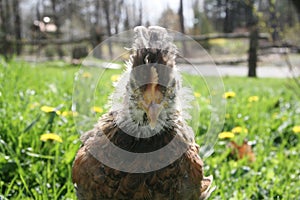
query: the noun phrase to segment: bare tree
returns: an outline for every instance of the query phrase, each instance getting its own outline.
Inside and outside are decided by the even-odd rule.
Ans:
[[[183,8],[183,0],[180,0],[179,8],[178,12],[180,24],[180,30],[184,35],[185,31],[184,21]]]
[[[180,30],[184,35],[185,31],[184,21],[183,8],[183,0],[180,0],[179,8],[178,12],[180,24]],[[182,47],[183,55],[186,56],[187,54],[187,50],[185,41],[182,41]]]
[[[165,28],[177,31],[181,31],[180,28],[179,15],[172,10],[171,8],[167,7],[162,13],[160,19],[159,17],[158,23],[159,25],[164,27]]]
[[[250,38],[249,42],[250,42],[249,46],[248,63],[248,77],[256,77],[257,59],[258,39],[259,37],[258,20],[255,14],[254,9],[254,0],[249,0],[248,3],[246,12],[247,13],[248,20],[247,24],[250,30]]]
[[[140,25],[138,26],[142,25],[143,12],[142,9],[142,1],[140,1],[139,9],[139,13],[138,24],[136,25]]]
[[[13,44],[11,40],[12,40],[13,32],[12,20],[11,15],[12,14],[11,10],[12,4],[11,6],[11,1],[7,0],[0,0],[0,17],[1,15],[0,22],[0,54],[5,55],[3,56],[7,59],[9,59],[13,53]]]
[[[279,32],[278,28],[279,22],[278,24],[278,19],[279,18],[276,16],[280,14],[276,11],[276,4],[275,6],[276,2],[273,0],[268,0],[269,6],[269,21],[272,35],[272,39],[274,43],[275,42],[279,40]]]
[[[129,30],[130,26],[130,22],[129,11],[129,9],[127,5],[125,9],[125,13],[124,26],[125,30]]]
[[[300,12],[300,1],[298,0],[292,0],[298,12],[299,14]]]
[[[21,21],[19,4],[19,0],[13,0],[13,5],[14,21],[14,27],[15,37],[16,41],[20,41],[22,36],[21,35]],[[17,55],[20,55],[22,50],[22,48],[21,44],[17,42],[15,46],[16,46],[16,51]]]
[[[113,12],[111,13],[115,13],[113,15],[113,21],[115,34],[118,34],[119,33],[119,29],[121,18],[121,14],[124,3],[124,0],[118,0],[114,1],[110,1],[114,4],[112,5],[113,9]]]
[[[103,7],[106,21],[106,25],[107,33],[108,37],[111,37],[112,36],[111,27],[110,10],[110,2],[112,1],[107,0],[103,0]],[[109,53],[111,60],[113,56],[112,48],[112,45],[110,41],[108,41],[109,49]]]
[[[3,36],[5,32],[5,25],[4,20],[5,22],[5,14],[4,9],[5,11],[4,4],[4,0],[0,0],[0,36]]]

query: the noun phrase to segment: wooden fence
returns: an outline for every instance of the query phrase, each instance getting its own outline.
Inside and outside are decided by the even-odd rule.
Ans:
[[[56,53],[64,47],[65,53],[61,54],[70,60],[71,56],[72,57],[78,58],[86,56],[88,51],[93,49],[96,46],[95,43],[99,44],[98,43],[107,39],[108,38],[102,35],[101,37],[101,41],[95,42],[92,37],[88,37],[69,39],[70,40],[58,39],[25,40],[19,41],[9,41],[23,47],[27,47],[31,51],[23,52],[28,55],[36,55],[47,58],[47,56],[41,54],[41,50],[51,47]],[[283,48],[288,49],[293,49],[299,52],[300,48],[296,46],[285,44],[275,45],[270,42],[270,35],[265,33],[259,33],[257,40],[262,41],[263,45],[259,45],[258,48],[260,50],[258,54],[263,55],[275,53],[286,53],[286,51],[282,51]],[[201,43],[216,39],[231,39],[235,40],[240,39],[246,39],[250,45],[249,39],[250,37],[250,33],[217,33],[219,34],[198,35],[189,37],[199,43]],[[250,52],[248,50],[243,58],[236,58],[229,60],[215,60],[215,63],[220,65],[223,64],[235,64],[248,61],[249,55],[247,56],[246,54]],[[112,38],[111,42],[116,44],[120,43],[121,45],[130,43],[130,40],[125,38]],[[174,40],[176,42],[181,42],[189,39],[183,37],[175,37]],[[110,51],[106,50],[106,54]],[[85,52],[84,48],[88,49]]]

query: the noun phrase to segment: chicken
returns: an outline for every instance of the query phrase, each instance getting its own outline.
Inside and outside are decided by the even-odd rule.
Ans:
[[[204,177],[203,172],[203,163],[199,155],[199,146],[195,143],[193,130],[188,125],[186,121],[187,115],[185,111],[188,95],[184,95],[185,91],[181,85],[181,78],[177,71],[175,63],[176,53],[176,47],[172,42],[172,38],[164,28],[154,26],[147,28],[139,26],[134,29],[135,35],[131,57],[127,65],[127,70],[117,84],[115,94],[112,98],[112,106],[109,112],[103,115],[93,129],[83,134],[81,138],[83,144],[78,151],[72,168],[72,178],[76,191],[77,196],[79,200],[100,200],[105,199],[122,200],[193,200],[206,199],[215,188],[211,188],[212,176]],[[121,97],[122,102],[114,101],[114,97]]]

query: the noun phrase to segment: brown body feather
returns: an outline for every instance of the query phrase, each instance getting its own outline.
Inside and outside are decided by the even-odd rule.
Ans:
[[[92,130],[88,132],[82,137],[84,144],[79,150],[74,162],[73,171],[73,182],[76,183],[78,198],[83,200],[102,199],[114,199],[143,200],[141,199],[166,200],[187,199],[198,200],[201,192],[201,182],[203,178],[202,166],[202,162],[198,154],[199,147],[192,142],[189,135],[185,135],[184,142],[189,145],[187,152],[173,163],[166,167],[156,171],[145,173],[128,173],[109,168],[100,162],[96,157],[90,153],[90,149],[102,147],[106,145],[100,141],[104,140],[103,133],[112,140],[110,141],[117,145],[121,145],[123,149],[129,150],[133,152],[138,152],[153,151],[168,143],[175,133],[171,132],[154,136],[153,141],[148,138],[141,141],[137,140],[131,136],[124,134],[118,134],[118,129],[114,121],[114,114],[110,113],[101,118],[98,125]],[[160,140],[164,142],[152,142]],[[104,150],[104,154],[110,154]]]

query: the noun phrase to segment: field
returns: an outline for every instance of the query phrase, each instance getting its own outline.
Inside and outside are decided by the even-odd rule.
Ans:
[[[74,76],[80,68],[60,62],[52,62],[40,64],[32,64],[16,61],[6,62],[0,58],[0,198],[5,197],[9,199],[39,199],[44,200],[51,199],[76,199],[71,179],[71,167],[76,152],[80,145],[79,135],[75,127],[73,114],[75,119],[77,114],[71,112]],[[226,93],[224,99],[227,103],[224,127],[215,146],[215,152],[209,157],[205,159],[205,175],[214,175],[214,183],[217,187],[211,199],[300,199],[300,193],[300,101],[286,86],[289,80],[285,79],[253,79],[230,77],[223,78]],[[200,105],[199,124],[197,128],[197,142],[203,143],[204,134],[208,129],[211,109],[209,95],[205,86],[197,77],[188,77],[195,90],[194,94]],[[108,96],[113,90],[112,81],[121,71],[107,70],[101,81],[107,84],[102,90],[98,91],[94,106],[91,111],[98,117],[107,110],[105,104]],[[241,146],[244,140],[251,141],[253,154],[233,147],[229,147],[230,141],[234,141]],[[246,155],[243,159],[233,154],[235,151]],[[89,74],[84,74],[85,78],[89,78]]]

